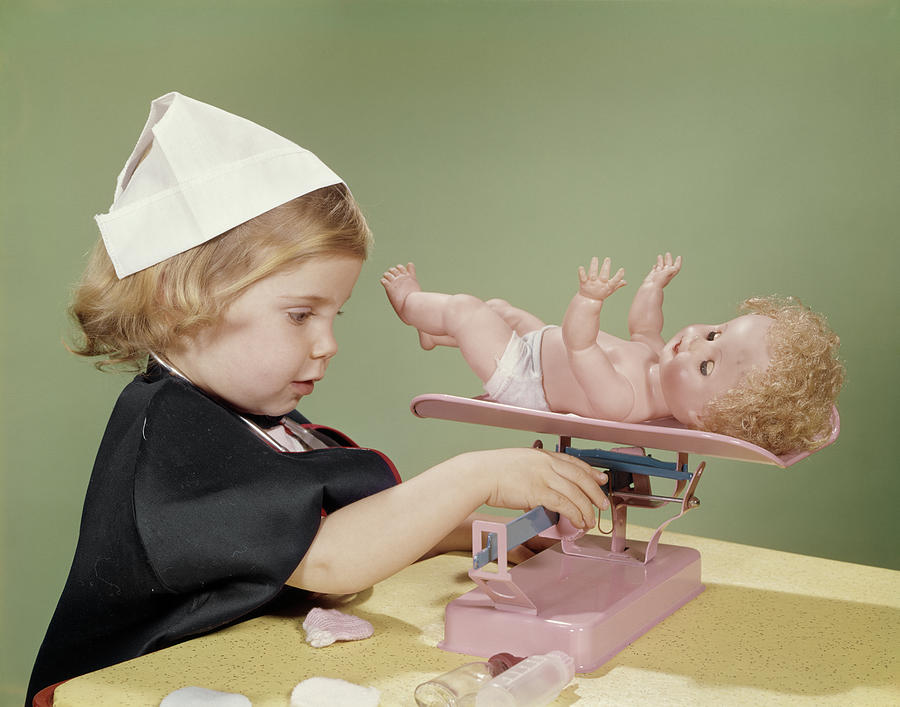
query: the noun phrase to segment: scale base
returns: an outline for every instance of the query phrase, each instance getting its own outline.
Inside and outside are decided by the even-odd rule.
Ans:
[[[536,612],[494,603],[482,589],[476,588],[449,603],[445,612],[445,637],[438,647],[448,651],[487,658],[501,651],[523,656],[561,650],[573,657],[577,673],[591,672],[705,589],[700,579],[700,555],[695,549],[660,544],[656,556],[646,565],[628,557],[625,561],[598,559],[564,554],[558,544],[510,569],[513,581],[535,605]],[[609,539],[586,535],[578,541],[580,545],[596,544],[598,548],[609,548]],[[629,552],[643,557],[647,543],[629,540]]]

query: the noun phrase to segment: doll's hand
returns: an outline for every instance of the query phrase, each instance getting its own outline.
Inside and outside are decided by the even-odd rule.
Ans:
[[[509,449],[470,453],[481,456],[490,455],[490,460],[480,458],[479,462],[490,462],[481,467],[490,470],[492,477],[492,489],[486,503],[491,506],[522,510],[529,510],[541,505],[566,517],[578,528],[588,529],[596,523],[594,507],[608,508],[609,502],[600,487],[607,482],[606,474],[569,455],[536,449]]]
[[[605,258],[598,272],[598,259],[595,255],[591,261],[589,270],[586,274],[584,267],[580,265],[578,271],[580,284],[579,289],[579,294],[586,298],[598,301],[602,301],[618,289],[627,284],[624,278],[624,269],[620,268],[611,279],[610,276],[611,262],[609,257]]]
[[[673,262],[672,254],[667,252],[664,258],[661,254],[657,256],[657,262],[652,268],[644,280],[644,285],[653,285],[662,288],[669,284],[673,278],[677,275],[680,270],[682,262],[681,256],[676,257]]]

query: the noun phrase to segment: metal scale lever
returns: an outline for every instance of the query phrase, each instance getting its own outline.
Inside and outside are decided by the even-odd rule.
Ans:
[[[505,525],[506,547],[511,549],[550,529],[559,522],[559,514],[545,509],[543,506],[538,506]],[[473,553],[473,569],[477,570],[493,561],[499,560],[499,541],[497,532],[487,532],[484,546],[480,551]]]

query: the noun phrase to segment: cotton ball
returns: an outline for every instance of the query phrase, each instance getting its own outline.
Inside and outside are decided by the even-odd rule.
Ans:
[[[380,693],[375,687],[363,687],[343,680],[321,677],[315,677],[304,680],[291,691],[290,707],[377,707],[380,699]]]

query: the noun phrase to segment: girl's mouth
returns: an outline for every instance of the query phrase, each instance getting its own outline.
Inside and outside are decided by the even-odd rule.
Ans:
[[[309,380],[305,381],[293,381],[290,386],[297,392],[301,393],[303,395],[308,395],[312,393],[314,388],[315,380]]]

